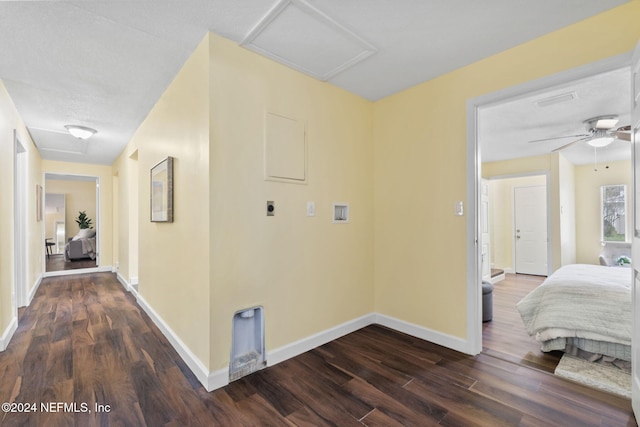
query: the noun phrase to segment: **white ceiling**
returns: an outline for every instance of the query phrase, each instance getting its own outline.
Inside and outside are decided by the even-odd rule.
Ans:
[[[587,133],[587,127],[584,122],[597,116],[616,115],[619,121],[614,128],[630,125],[630,68],[625,67],[547,89],[543,93],[538,92],[522,96],[494,105],[480,108],[478,114],[478,137],[483,162],[495,161],[546,154],[557,148],[579,139],[576,135],[583,135]],[[577,165],[593,163],[601,163],[631,158],[631,146],[629,142],[616,139],[609,146],[595,150],[584,141],[572,145],[560,151],[571,162]],[[563,137],[569,137],[544,141],[530,142],[541,139]]]
[[[493,0],[486,2],[463,0],[177,0],[80,1],[0,1],[0,76],[44,159],[111,164],[207,31],[211,31],[302,71],[371,100],[376,100],[624,3],[626,0]],[[78,124],[96,129],[98,133],[87,142],[81,142],[66,134],[66,124]],[[517,126],[520,119],[512,118],[509,125]],[[531,127],[529,115],[523,123]]]

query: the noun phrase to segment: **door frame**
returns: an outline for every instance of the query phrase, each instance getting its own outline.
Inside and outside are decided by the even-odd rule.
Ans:
[[[28,260],[27,213],[27,195],[28,191],[27,180],[28,153],[25,145],[19,136],[17,131],[14,129],[14,201],[14,286],[12,298],[13,314],[17,320],[18,308],[28,305]],[[42,240],[44,246],[44,240]]]
[[[100,218],[100,177],[98,176],[78,174],[74,174],[59,172],[43,172],[44,191],[43,192],[46,196],[46,186],[47,178],[52,176],[74,178],[87,180],[91,179],[95,181],[96,189],[96,236],[96,267],[92,268],[88,268],[54,271],[46,271],[46,256],[43,257],[43,277],[49,277],[69,275],[104,271],[100,266],[100,252],[101,244],[102,222]],[[45,231],[43,226],[43,243],[45,236]]]
[[[479,354],[482,350],[482,338],[481,249],[479,244],[481,227],[479,214],[482,170],[481,165],[481,153],[478,144],[478,110],[481,108],[545,91],[552,87],[567,84],[573,81],[622,68],[629,67],[631,63],[631,51],[629,52],[564,71],[473,98],[467,100],[466,106],[467,172],[467,216],[466,225],[467,229],[466,244],[467,272],[466,276],[467,286],[467,317],[466,324],[467,334],[466,353],[471,354]]]

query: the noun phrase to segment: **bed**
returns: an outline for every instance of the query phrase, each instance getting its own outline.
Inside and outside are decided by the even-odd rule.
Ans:
[[[93,229],[82,229],[77,235],[69,239],[65,246],[64,254],[65,256],[65,261],[70,261],[80,259],[96,259],[96,231]]]
[[[593,356],[600,356],[627,361],[631,360],[631,327],[632,323],[631,292],[632,268],[579,264],[562,266],[516,305],[523,320],[527,333],[541,343],[542,352],[561,350],[569,353],[584,352]]]

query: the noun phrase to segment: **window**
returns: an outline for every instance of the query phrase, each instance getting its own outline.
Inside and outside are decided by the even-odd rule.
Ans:
[[[602,242],[613,241],[626,241],[626,185],[610,185],[601,187],[602,236]]]

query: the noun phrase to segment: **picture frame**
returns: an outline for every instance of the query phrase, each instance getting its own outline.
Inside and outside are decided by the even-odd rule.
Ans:
[[[38,222],[42,221],[43,217],[43,188],[40,184],[36,184],[36,221]]]
[[[152,167],[150,171],[150,222],[166,222],[170,223],[174,221],[173,208],[173,164],[174,158],[169,156]]]

